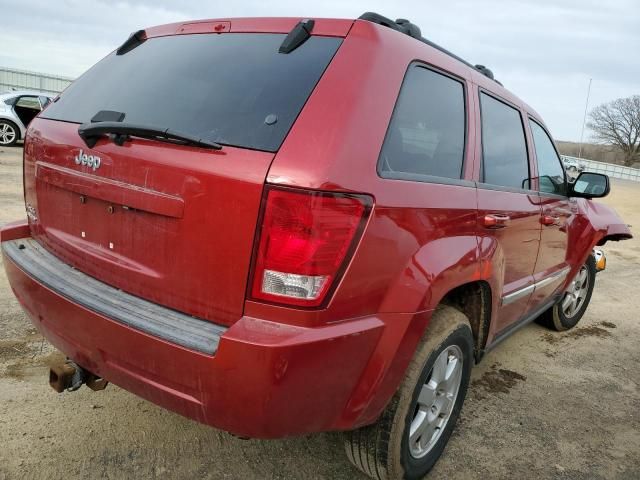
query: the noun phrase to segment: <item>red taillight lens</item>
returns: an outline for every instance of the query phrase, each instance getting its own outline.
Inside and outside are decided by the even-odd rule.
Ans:
[[[253,298],[294,305],[313,307],[321,305],[326,295],[345,263],[347,255],[354,244],[364,222],[371,200],[363,196],[268,188],[255,263],[251,293]]]

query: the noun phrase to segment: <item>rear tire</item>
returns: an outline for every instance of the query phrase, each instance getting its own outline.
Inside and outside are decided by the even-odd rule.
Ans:
[[[403,382],[376,423],[345,434],[345,447],[348,459],[360,470],[375,480],[408,479],[420,479],[429,472],[443,452],[455,425],[465,398],[473,362],[473,337],[469,322],[465,315],[452,307],[442,305],[434,313],[430,324],[406,372]]]
[[[593,255],[589,255],[588,259],[569,286],[567,290],[560,301],[541,315],[540,322],[551,329],[558,331],[566,331],[576,326],[583,316],[589,305],[595,283],[596,271],[595,259]]]
[[[20,131],[18,127],[12,122],[2,119],[4,120],[0,120],[0,147],[8,146],[12,146],[16,144],[20,137]]]

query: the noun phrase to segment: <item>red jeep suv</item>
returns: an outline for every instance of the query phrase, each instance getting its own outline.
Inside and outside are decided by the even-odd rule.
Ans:
[[[444,449],[464,401],[472,365],[501,340],[535,318],[560,331],[574,326],[585,312],[604,256],[593,247],[632,236],[613,210],[589,200],[609,193],[608,177],[586,172],[569,185],[553,142],[540,116],[501,86],[487,67],[472,65],[422,37],[415,24],[368,13],[356,20],[271,18],[208,20],[166,25],[141,30],[78,79],[30,124],[24,147],[25,220],[2,227],[1,236],[4,263],[13,291],[39,331],[70,359],[52,370],[50,381],[58,391],[77,389],[83,383],[100,390],[108,381],[182,415],[244,437],[271,438],[333,430],[346,431],[346,450],[351,462],[373,478],[419,478],[431,468]]]

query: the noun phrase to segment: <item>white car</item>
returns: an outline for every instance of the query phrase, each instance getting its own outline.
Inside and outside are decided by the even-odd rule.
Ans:
[[[579,161],[578,159],[572,158],[563,157],[563,163],[566,171],[572,178],[576,178],[578,174],[585,170],[586,166],[583,162]]]
[[[18,140],[23,139],[28,125],[34,117],[48,105],[54,99],[50,95],[35,91],[11,91],[11,92],[0,94],[0,146],[10,146],[15,144]]]

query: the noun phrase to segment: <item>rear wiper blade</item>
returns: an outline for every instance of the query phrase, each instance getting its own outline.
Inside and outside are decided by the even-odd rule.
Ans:
[[[131,136],[168,141],[174,141],[177,143],[218,150],[222,148],[220,144],[185,133],[174,131],[168,128],[160,128],[151,126],[112,121],[103,121],[105,122],[88,123],[82,124],[78,129],[78,134],[84,141],[89,148],[93,148],[99,139],[106,135],[113,135],[113,139],[116,144],[121,145]]]

